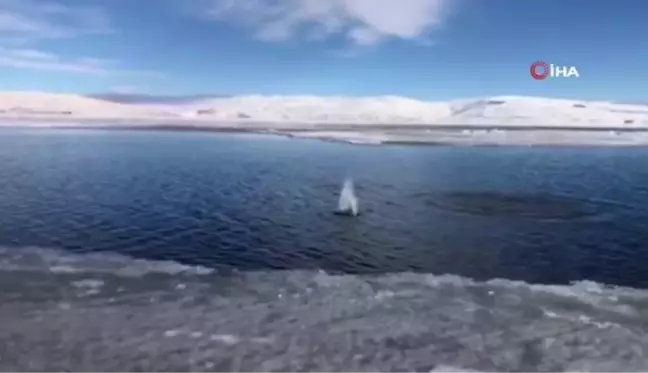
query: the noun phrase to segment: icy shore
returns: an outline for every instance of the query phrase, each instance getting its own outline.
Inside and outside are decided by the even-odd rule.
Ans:
[[[174,262],[136,259],[111,253],[77,254],[42,248],[0,248],[0,278],[6,285],[0,293],[1,340],[3,347],[0,369],[4,371],[84,370],[121,371],[137,370],[154,371],[599,371],[646,371],[648,367],[646,335],[647,290],[615,287],[584,281],[568,285],[545,285],[498,279],[482,282],[458,276],[415,273],[395,273],[376,276],[334,275],[319,271],[267,271],[241,272],[232,277]]]
[[[396,142],[470,144],[560,144],[641,145],[648,143],[648,105],[593,101],[583,101],[534,97],[503,96],[440,102],[430,102],[391,96],[351,98],[347,97],[285,96],[240,96],[205,99],[179,104],[125,104],[77,95],[33,92],[0,92],[0,121],[2,125],[52,127],[96,127],[163,128],[181,130],[224,130],[275,131],[292,136],[346,141],[354,143],[379,143]]]

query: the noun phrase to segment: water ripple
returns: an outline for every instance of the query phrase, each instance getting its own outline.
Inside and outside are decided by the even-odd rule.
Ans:
[[[643,171],[635,148],[591,154],[588,150],[496,149],[389,147],[371,148],[325,143],[268,141],[206,134],[114,133],[78,137],[68,132],[43,135],[3,132],[0,136],[0,245],[54,247],[77,252],[118,252],[141,258],[178,260],[189,264],[244,270],[321,268],[330,271],[354,273],[380,273],[396,271],[418,271],[459,274],[482,279],[501,277],[548,283],[591,279],[623,285],[648,286],[644,269],[648,262],[648,234],[643,224],[648,216],[648,195],[637,185],[648,185],[648,172]],[[354,180],[363,213],[358,219],[340,219],[333,216],[342,181],[350,175]]]

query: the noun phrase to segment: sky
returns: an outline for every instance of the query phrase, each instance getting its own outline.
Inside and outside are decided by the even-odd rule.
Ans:
[[[174,95],[207,94],[313,95],[358,96],[395,95],[427,100],[440,100],[500,95],[518,95],[615,100],[648,100],[648,0],[593,1],[589,0],[137,0],[0,0],[0,89],[84,93],[109,92]],[[528,67],[537,60],[551,64],[576,67],[580,77],[532,80]]]

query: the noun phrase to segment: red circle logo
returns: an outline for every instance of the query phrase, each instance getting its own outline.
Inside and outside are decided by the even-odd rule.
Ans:
[[[536,80],[541,80],[546,79],[549,74],[550,69],[548,64],[542,61],[537,61],[533,63],[532,63],[529,70],[531,77]]]

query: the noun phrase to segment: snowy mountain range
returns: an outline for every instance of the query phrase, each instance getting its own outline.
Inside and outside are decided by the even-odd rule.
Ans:
[[[101,96],[90,97],[71,94],[59,94],[35,92],[0,92],[0,118],[28,120],[61,120],[78,121],[98,119],[143,120],[179,123],[197,123],[207,126],[221,126],[247,122],[291,125],[310,124],[367,125],[469,125],[473,126],[490,125],[514,126],[597,127],[648,128],[648,106],[644,104],[617,103],[604,101],[587,101],[536,97],[502,96],[435,102],[392,96],[368,97],[270,96],[252,96],[215,97],[209,96],[173,97],[169,96],[160,98],[139,95]]]

